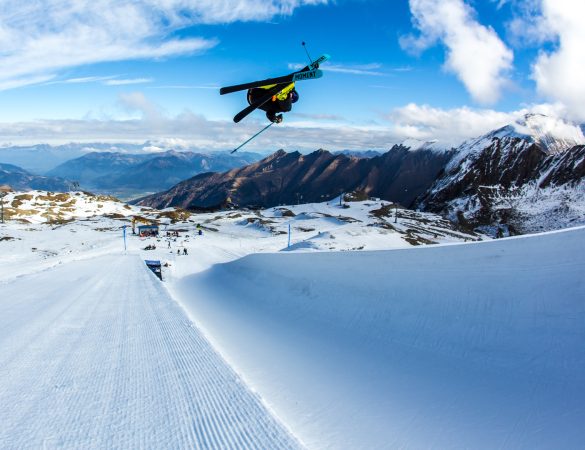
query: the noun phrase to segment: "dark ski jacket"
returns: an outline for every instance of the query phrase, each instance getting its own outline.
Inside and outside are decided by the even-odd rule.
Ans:
[[[276,96],[258,108],[265,110],[267,118],[272,122],[276,114],[281,113],[290,112],[292,108],[292,104],[298,100],[299,96],[297,91],[293,88],[284,99],[280,99]],[[248,90],[247,100],[250,105],[266,94],[266,90],[262,88],[254,88]]]

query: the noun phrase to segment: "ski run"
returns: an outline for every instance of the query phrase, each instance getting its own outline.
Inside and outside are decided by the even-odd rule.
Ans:
[[[98,257],[60,265],[52,269],[19,278],[2,286],[0,354],[0,448],[219,448],[223,449],[294,448],[300,446],[209,344],[155,277],[144,269],[144,263],[136,254]]]
[[[134,214],[153,215],[157,212],[77,195],[79,208],[61,224],[44,224],[40,192],[23,201],[22,211],[28,211],[28,222],[10,220],[0,228],[0,448],[290,449],[485,448],[581,448],[585,439],[585,227],[493,241],[451,229],[435,216],[394,210],[378,201],[356,202],[345,208],[332,204],[297,205],[260,211],[232,211],[196,215],[164,225],[163,238],[128,236],[124,251],[121,226]],[[164,265],[162,283],[145,267],[145,259],[159,259]],[[164,231],[178,230],[179,238],[166,238]],[[411,246],[431,241],[439,245]]]

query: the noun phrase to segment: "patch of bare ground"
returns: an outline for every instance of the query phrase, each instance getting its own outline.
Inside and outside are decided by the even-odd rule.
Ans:
[[[156,217],[159,219],[166,218],[170,219],[172,224],[182,221],[186,221],[191,217],[192,213],[184,209],[176,208],[176,209],[168,211],[159,212]]]
[[[295,217],[296,215],[290,210],[286,208],[281,207],[276,209],[277,210],[281,212],[282,217]]]
[[[104,217],[117,220],[124,220],[129,221],[129,220],[125,215],[118,213],[106,213],[108,214],[104,214]]]
[[[359,190],[355,191],[344,194],[343,199],[343,201],[350,202],[359,202],[369,200],[370,198],[365,191],[364,191]]]

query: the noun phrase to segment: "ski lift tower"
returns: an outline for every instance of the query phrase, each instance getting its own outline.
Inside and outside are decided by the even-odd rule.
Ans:
[[[1,223],[4,224],[4,198],[7,194],[7,192],[2,191],[1,193],[0,191],[0,196],[1,214]]]

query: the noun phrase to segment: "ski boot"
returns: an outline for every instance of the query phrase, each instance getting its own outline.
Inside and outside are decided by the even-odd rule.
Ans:
[[[266,115],[268,119],[270,122],[278,124],[282,122],[283,120],[283,115],[281,114],[275,115],[277,114],[271,113],[267,113]]]

